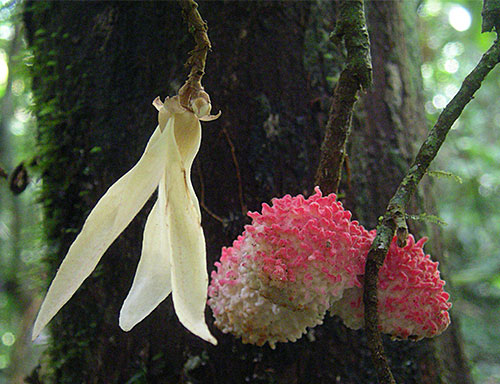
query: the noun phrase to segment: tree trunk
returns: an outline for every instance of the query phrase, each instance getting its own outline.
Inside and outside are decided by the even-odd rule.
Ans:
[[[150,102],[157,96],[174,95],[188,74],[183,65],[193,44],[176,2],[35,2],[28,2],[25,15],[29,41],[34,53],[33,69],[40,161],[43,183],[41,198],[45,208],[45,230],[52,252],[47,256],[48,272],[46,279],[50,281],[90,209],[107,188],[136,162],[156,124],[156,113]],[[326,74],[334,75],[343,64],[336,54],[331,67],[325,66],[318,39],[318,22],[333,25],[334,11],[328,3],[306,2],[200,2],[200,12],[207,21],[214,51],[209,54],[204,85],[211,96],[214,109],[224,112],[218,121],[204,124],[202,147],[194,166],[193,181],[201,201],[210,271],[223,245],[230,245],[248,221],[245,210],[260,210],[260,204],[283,194],[311,193],[321,140],[322,111],[315,100],[327,97]],[[118,311],[129,289],[139,257],[146,208],[111,247],[96,270],[52,322],[50,346],[36,376],[43,383],[335,383],[376,383],[375,376],[363,332],[347,330],[337,318],[329,318],[296,343],[281,344],[274,350],[247,345],[211,327],[220,344],[214,348],[183,329],[173,312],[170,297],[129,334],[118,329]],[[366,227],[373,228],[411,159],[425,126],[415,34],[409,33],[416,23],[415,9],[390,2],[371,2],[368,10],[374,69],[374,87],[361,101],[350,146],[351,181],[343,183],[347,204]],[[417,343],[385,341],[392,368],[399,383],[469,383],[459,346],[456,354],[443,353],[432,340]],[[461,345],[453,326],[440,338]],[[207,321],[212,324],[211,314],[207,309]]]

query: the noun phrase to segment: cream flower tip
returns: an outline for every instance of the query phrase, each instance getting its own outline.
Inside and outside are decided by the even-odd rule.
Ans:
[[[167,246],[168,236],[167,227],[165,221],[166,210],[164,182],[160,182],[158,194],[158,200],[153,207],[146,222],[143,240],[142,253],[135,277],[130,291],[120,311],[119,324],[123,330],[128,331],[152,312],[171,292],[171,281],[170,250]]]
[[[195,335],[208,342],[214,345],[217,345],[218,343],[216,339],[210,332],[206,324],[204,319],[199,322],[195,324],[188,324],[181,321],[181,325],[182,323],[186,328],[188,330]]]
[[[141,319],[137,321],[133,317],[132,313],[127,313],[123,314],[123,312],[120,313],[119,322],[119,326],[123,331],[128,332],[133,329],[133,328]]]
[[[174,307],[181,322],[191,331],[203,339],[215,345],[217,341],[210,333],[204,319],[204,311],[206,304],[208,280],[206,266],[205,241],[201,224],[200,207],[190,179],[192,163],[200,147],[201,127],[197,116],[180,105],[179,97],[175,96],[162,102],[158,96],[152,103],[159,112],[159,125],[152,136],[139,162],[110,188],[91,212],[78,236],[70,248],[49,289],[34,325],[33,340],[37,337],[49,321],[72,296],[94,269],[105,251],[133,219],[154,191],[158,187],[158,200],[149,215],[146,223],[141,256],[131,289],[120,311],[119,326],[127,332],[147,316],[173,291]],[[199,113],[210,113],[202,105]]]
[[[192,332],[201,338],[202,339],[210,343],[215,346],[219,345],[218,344],[217,340],[211,334],[207,327],[207,329],[202,332],[200,332],[196,333]]]

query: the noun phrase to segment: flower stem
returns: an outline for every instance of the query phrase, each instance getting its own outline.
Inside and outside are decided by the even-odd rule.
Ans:
[[[189,74],[186,82],[179,92],[180,100],[182,106],[187,107],[193,94],[203,89],[201,82],[202,78],[205,73],[205,65],[208,52],[211,48],[211,44],[207,34],[208,30],[207,24],[202,18],[198,10],[198,4],[193,0],[179,0],[188,28],[189,32],[192,33],[196,44],[195,48],[190,52],[190,56],[186,62],[186,66],[190,66],[191,70]]]

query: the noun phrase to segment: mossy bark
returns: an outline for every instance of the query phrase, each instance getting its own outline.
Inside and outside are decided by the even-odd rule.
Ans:
[[[104,191],[137,160],[156,124],[156,113],[150,102],[157,96],[173,95],[184,82],[188,71],[182,66],[192,45],[177,2],[34,2],[27,3],[25,16],[29,42],[34,52],[34,92],[39,129],[39,149],[43,186],[41,199],[45,207],[44,229],[52,250],[47,256],[48,284],[86,215]],[[331,68],[305,60],[317,46],[306,39],[317,20],[334,22],[334,10],[326,2],[200,2],[200,12],[207,21],[213,50],[208,57],[204,86],[211,95],[214,111],[223,110],[223,116],[216,122],[204,124],[202,147],[193,169],[193,181],[203,206],[203,225],[207,240],[210,270],[223,245],[230,245],[246,223],[245,209],[258,210],[261,203],[282,194],[312,193],[314,173],[318,162],[324,112],[315,101],[327,97],[325,74],[337,75],[342,63],[337,60]],[[211,327],[220,344],[214,348],[186,331],[177,321],[169,298],[129,334],[118,329],[118,311],[130,287],[139,256],[144,218],[148,206],[109,250],[94,273],[51,323],[53,339],[37,374],[40,382],[47,383],[342,383],[372,383],[376,380],[363,332],[349,331],[334,317],[295,344],[279,344],[275,350],[245,345]],[[407,166],[425,124],[417,59],[412,56],[417,42],[407,27],[415,28],[415,9],[400,9],[400,3],[374,2],[367,7],[374,64],[374,89],[362,99],[349,147],[352,187],[341,186],[347,203],[364,225],[373,227]],[[446,380],[434,341],[399,343],[387,342],[390,363],[400,383],[438,383]],[[461,356],[454,358],[455,366],[462,367]]]

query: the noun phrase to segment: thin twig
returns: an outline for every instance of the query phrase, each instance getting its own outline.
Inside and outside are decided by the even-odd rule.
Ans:
[[[341,173],[345,155],[346,142],[349,135],[354,104],[357,99],[356,95],[359,90],[371,87],[371,62],[369,38],[366,26],[362,0],[351,1],[343,0],[339,4],[339,17],[335,31],[331,38],[339,43],[343,37],[347,52],[347,65],[340,75],[339,80],[335,89],[321,150],[320,161],[315,180],[315,185],[319,185],[325,194],[337,192],[341,177]]]
[[[200,201],[200,205],[207,213],[210,216],[217,221],[222,224],[224,224],[224,219],[216,214],[210,209],[206,205],[204,202],[205,201]]]
[[[192,67],[187,80],[179,92],[180,102],[183,107],[190,108],[190,100],[198,96],[198,93],[203,90],[201,83],[202,78],[205,72],[205,65],[208,52],[211,48],[211,44],[208,35],[208,28],[207,24],[202,18],[198,10],[198,4],[193,0],[179,0],[186,21],[188,25],[189,32],[192,33],[196,44],[195,48],[190,52],[190,56],[185,65]]]
[[[241,209],[243,216],[246,216],[248,209],[244,202],[243,193],[243,187],[239,165],[236,155],[236,150],[234,145],[225,127],[223,127],[222,132],[223,132],[230,147],[233,163],[235,167],[236,174],[238,182],[238,191]]]
[[[200,197],[199,201],[200,205],[207,213],[210,216],[220,223],[223,223],[224,221],[221,217],[216,214],[210,209],[206,205],[204,200],[205,196],[205,188],[204,183],[203,174],[201,166],[201,162],[197,161],[196,164],[199,177],[200,185]]]
[[[208,35],[208,28],[207,24],[202,18],[198,10],[198,4],[193,0],[179,0],[189,31],[193,35],[196,45],[194,49],[190,52],[190,56],[185,65],[191,68],[188,78],[179,91],[179,100],[182,106],[189,109],[191,108],[190,101],[200,96],[209,99],[209,96],[203,91],[203,87],[201,83],[202,78],[205,73],[206,60],[208,52],[211,48],[211,44]],[[204,199],[204,185],[201,167],[198,161],[198,168],[201,187],[201,193],[200,206],[206,211],[209,216],[222,223],[223,219],[206,206]]]
[[[410,169],[398,187],[396,192],[389,202],[386,212],[377,228],[377,235],[369,251],[365,268],[364,295],[365,321],[368,343],[376,367],[387,365],[383,350],[382,340],[378,327],[379,322],[377,310],[378,302],[377,292],[378,276],[379,269],[382,266],[395,233],[398,235],[398,244],[405,244],[407,232],[405,218],[405,210],[420,181],[442,145],[452,125],[458,118],[467,104],[472,100],[474,94],[480,87],[482,82],[490,71],[500,62],[500,45],[498,37],[490,49],[485,53],[478,64],[465,79],[459,91],[442,112],[421,147]],[[379,371],[377,368],[380,383],[395,383],[389,378],[390,373],[387,369]]]

